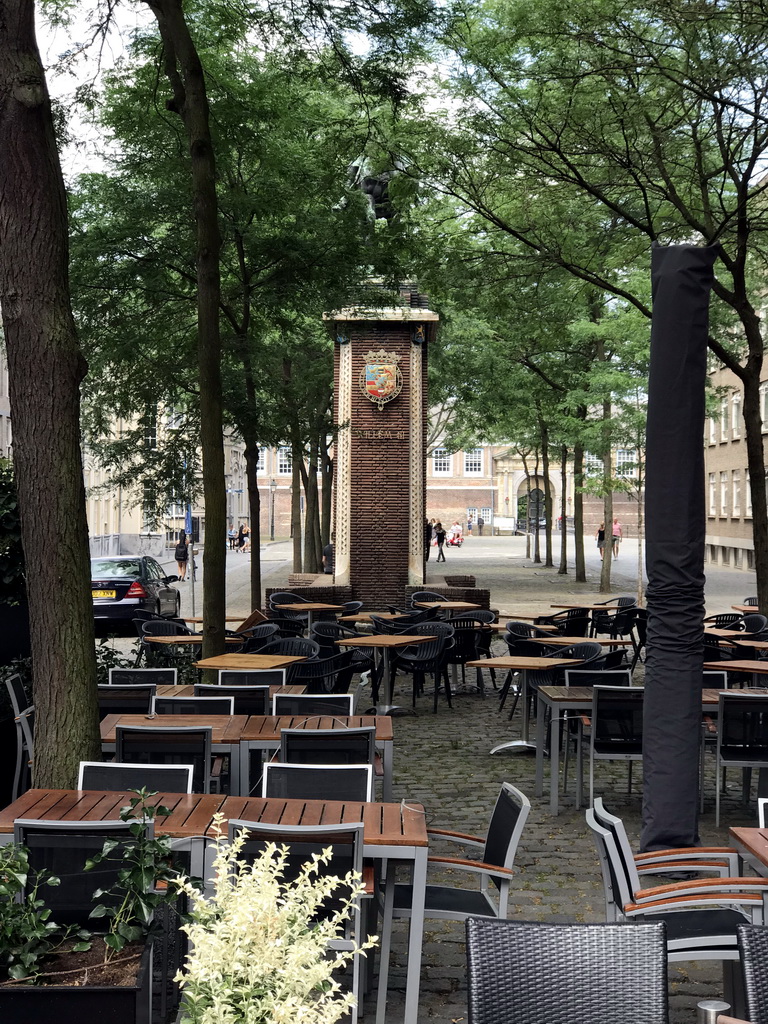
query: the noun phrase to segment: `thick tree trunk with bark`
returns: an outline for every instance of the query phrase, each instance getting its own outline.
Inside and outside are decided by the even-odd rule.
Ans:
[[[545,503],[545,567],[553,567],[552,525],[553,515],[552,489],[549,474],[549,435],[547,422],[540,418],[540,427],[542,450],[542,470],[544,483]]]
[[[174,97],[167,105],[184,120],[189,149],[197,239],[198,355],[201,421],[200,439],[203,465],[203,487],[206,523],[203,602],[203,658],[223,653],[225,644],[226,568],[227,533],[221,373],[221,345],[219,324],[221,239],[219,231],[215,160],[209,124],[209,109],[203,68],[184,16],[181,0],[145,0],[156,17],[164,49],[165,69]]]
[[[56,788],[73,786],[79,760],[100,757],[89,555],[79,427],[79,387],[87,368],[78,343],[69,301],[67,210],[47,88],[35,38],[33,0],[6,0],[0,7],[0,294],[9,372],[14,458],[26,566],[34,674],[36,721],[34,779],[36,786]]]
[[[301,492],[301,472],[303,457],[302,446],[295,441],[292,445],[292,477],[291,500],[291,529],[293,544],[293,572],[298,573],[303,572],[302,546]]]

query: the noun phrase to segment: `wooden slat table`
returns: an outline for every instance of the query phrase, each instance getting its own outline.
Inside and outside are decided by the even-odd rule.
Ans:
[[[593,601],[588,599],[587,602],[558,604],[551,604],[550,607],[554,609],[565,610],[580,609],[592,611],[616,611],[620,610],[620,605],[606,604]]]
[[[192,853],[192,874],[203,875],[204,836],[213,836],[213,814],[222,813],[225,834],[229,819],[241,819],[272,824],[338,824],[362,821],[364,826],[364,856],[371,859],[400,861],[412,868],[413,900],[408,945],[404,1024],[417,1024],[424,920],[424,909],[428,848],[425,810],[420,804],[404,801],[399,804],[285,800],[195,794],[189,795],[160,793],[157,800],[171,810],[170,817],[158,819],[157,831],[180,842],[187,841]],[[0,841],[10,842],[15,818],[38,818],[73,822],[114,820],[133,794],[67,790],[30,790],[0,812]],[[387,980],[385,976],[380,985],[377,1020],[383,1024],[387,998]],[[392,886],[386,892],[385,913],[391,913]],[[387,874],[392,882],[393,871]]]
[[[203,669],[232,670],[240,669],[244,670],[273,669],[279,669],[295,663],[307,660],[306,656],[269,655],[253,654],[223,654],[199,660],[195,663],[196,667]]]
[[[476,603],[472,603],[464,601],[456,601],[446,600],[444,601],[418,601],[414,602],[415,607],[430,609],[434,608],[457,611],[468,611],[480,609],[482,606]]]
[[[703,666],[704,670],[710,670],[732,672],[751,673],[753,678],[753,686],[759,687],[758,676],[768,674],[768,660],[733,659],[715,662],[705,662]]]
[[[100,723],[102,750],[113,753],[115,749],[116,733],[116,725],[149,727],[158,729],[178,727],[212,727],[212,752],[227,754],[230,759],[230,787],[233,792],[240,793],[240,764],[239,747],[242,733],[248,721],[248,715],[158,715],[154,716],[109,714]]]
[[[536,638],[531,638],[532,641],[547,646],[570,646],[581,643],[595,643],[605,647],[625,647],[632,646],[632,642],[630,639],[606,638],[575,636],[574,637],[558,635],[559,636]]]
[[[179,697],[194,696],[194,685],[180,685],[162,684],[157,686],[156,695],[160,696]],[[269,684],[269,695],[270,699],[277,694],[301,695],[306,693],[306,684],[287,684],[283,686],[276,684]]]
[[[300,614],[307,613],[307,630],[311,631],[313,620],[313,613],[326,611],[335,612],[343,611],[344,605],[333,604],[321,602],[303,602],[301,603],[282,604],[275,606],[277,611],[286,610]]]
[[[503,656],[495,658],[483,659],[466,662],[467,667],[507,669],[509,671],[519,671],[521,675],[520,690],[520,699],[522,711],[522,739],[504,742],[493,747],[489,753],[494,754],[502,750],[516,750],[528,753],[532,752],[536,746],[529,738],[530,725],[528,711],[528,671],[545,670],[549,668],[565,668],[583,664],[583,659],[573,659],[546,657],[516,656]]]
[[[390,651],[413,645],[431,642],[434,638],[429,635],[385,634],[375,634],[352,638],[346,638],[335,641],[337,645],[344,647],[364,646],[380,650],[383,661],[383,686],[386,704],[377,706],[377,713],[386,715],[393,705],[393,683],[390,667]]]
[[[241,766],[241,778],[247,779],[250,750],[268,751],[280,749],[280,734],[283,729],[339,729],[376,727],[375,740],[382,753],[383,768],[382,793],[384,801],[391,800],[393,781],[393,719],[388,716],[301,715],[297,716],[250,716],[241,736],[240,748]]]
[[[730,827],[729,833],[732,844],[746,861],[763,877],[768,877],[768,829],[748,827]]]

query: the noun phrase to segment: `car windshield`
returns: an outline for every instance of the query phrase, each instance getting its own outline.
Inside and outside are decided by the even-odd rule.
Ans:
[[[139,576],[140,566],[139,560],[133,559],[95,559],[91,561],[91,574],[92,578],[100,578],[104,577],[113,578],[127,578]]]

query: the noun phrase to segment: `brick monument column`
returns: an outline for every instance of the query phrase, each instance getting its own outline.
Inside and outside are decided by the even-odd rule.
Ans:
[[[438,315],[420,305],[427,300],[415,292],[401,293],[401,306],[376,309],[349,308],[325,316],[335,329],[334,420],[337,430],[335,453],[335,584],[350,585],[356,598],[373,611],[389,604],[403,604],[405,586],[424,584],[425,477],[427,393],[427,347],[436,330]]]

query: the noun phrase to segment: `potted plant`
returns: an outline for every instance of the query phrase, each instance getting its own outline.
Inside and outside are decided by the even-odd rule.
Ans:
[[[202,900],[187,879],[176,880],[178,890],[198,900],[182,929],[190,939],[190,952],[176,979],[182,986],[181,1024],[334,1024],[354,1006],[354,995],[344,992],[334,975],[338,968],[375,943],[375,936],[355,948],[329,953],[328,943],[340,935],[356,901],[364,891],[359,875],[351,872],[343,878],[323,874],[319,868],[330,860],[330,848],[303,865],[296,879],[285,881],[284,872],[288,851],[269,843],[255,860],[246,863],[240,855],[247,836],[242,832],[229,844],[220,833],[221,816],[214,821],[216,830],[213,893]],[[318,916],[318,912],[330,895],[343,891],[337,910],[328,917]]]
[[[108,859],[120,860],[116,883],[108,890],[97,889],[93,897],[99,901],[89,916],[109,922],[106,933],[95,936],[77,927],[61,928],[52,919],[44,898],[45,887],[59,884],[59,879],[39,871],[29,887],[27,850],[14,843],[0,849],[0,979],[0,1019],[20,1024],[48,1024],[58,1016],[86,1021],[108,1020],[112,1024],[151,1024],[152,938],[158,929],[154,915],[160,904],[176,903],[176,891],[168,884],[179,875],[173,866],[169,839],[155,836],[146,825],[171,812],[150,802],[153,795],[141,789],[121,811],[121,820],[130,821],[130,839],[107,839],[101,851],[86,862],[84,872]]]

